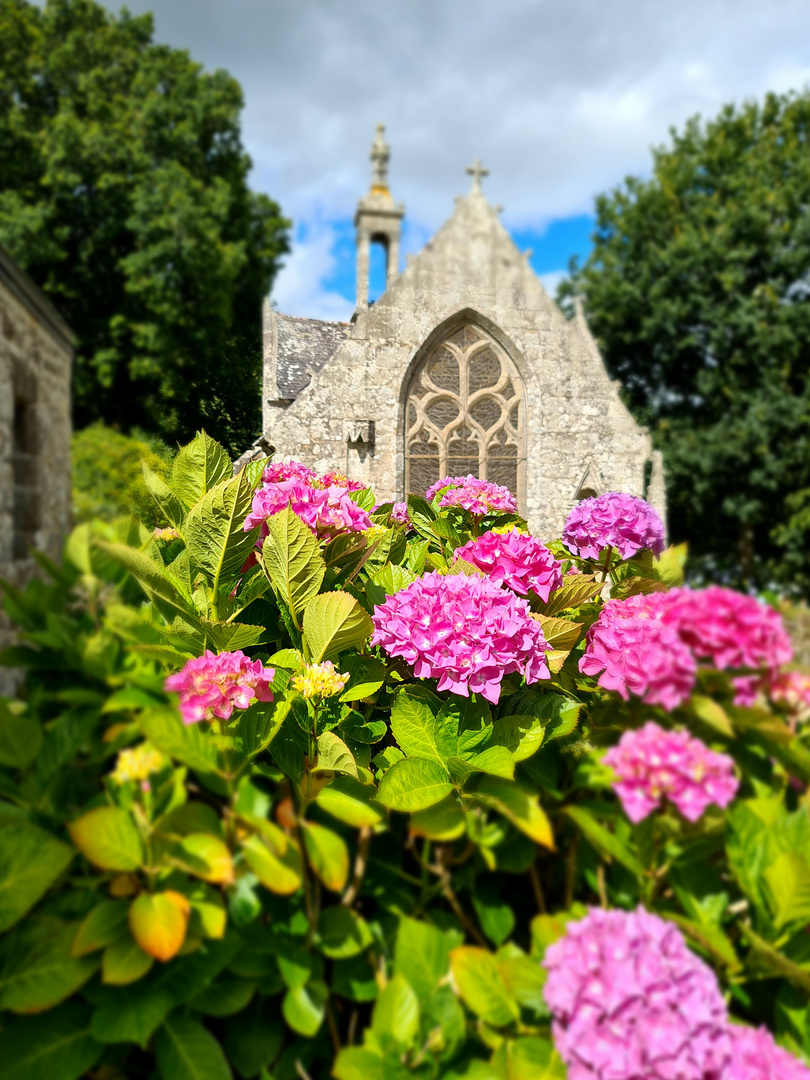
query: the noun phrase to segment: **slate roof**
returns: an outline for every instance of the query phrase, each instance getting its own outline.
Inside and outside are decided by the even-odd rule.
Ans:
[[[277,386],[280,398],[294,399],[309,382],[312,374],[320,372],[336,351],[342,341],[351,334],[353,327],[350,323],[329,322],[299,317],[294,317],[276,313],[277,352],[276,357]]]

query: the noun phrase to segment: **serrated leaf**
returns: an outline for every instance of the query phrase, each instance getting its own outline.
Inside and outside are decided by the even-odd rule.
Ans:
[[[302,822],[302,829],[305,848],[310,865],[317,876],[330,891],[339,892],[343,890],[347,882],[349,870],[349,852],[341,836],[329,829],[314,822]]]
[[[76,853],[70,847],[44,831],[26,823],[21,823],[18,827],[0,829],[0,934],[14,925],[35,904],[40,900],[48,888],[70,863]]]
[[[243,526],[252,504],[253,492],[245,472],[241,470],[235,478],[223,480],[209,490],[190,510],[183,527],[183,534],[189,554],[196,564],[210,574],[215,583],[232,581],[237,575],[254,546],[259,533],[258,527],[245,532]]]
[[[178,1012],[166,1019],[155,1035],[155,1051],[160,1072],[164,1080],[232,1080],[232,1074],[219,1043],[199,1021]]]
[[[296,617],[318,593],[326,570],[326,565],[321,555],[319,542],[313,532],[288,506],[267,519],[268,534],[262,547],[261,561],[265,571],[278,595]]]
[[[805,924],[810,923],[810,866],[806,857],[797,851],[789,851],[780,855],[764,869],[763,877],[767,895],[779,929],[794,921],[801,921]]]
[[[546,642],[556,651],[569,652],[577,644],[583,624],[570,621],[565,619],[539,614],[532,616],[539,622]]]
[[[129,908],[128,921],[132,936],[143,951],[150,956],[164,962],[177,955],[184,942],[190,914],[190,904],[186,897],[172,890],[151,894],[143,893],[134,900]]]
[[[541,607],[544,615],[551,616],[568,609],[578,607],[592,600],[602,592],[605,585],[601,582],[595,582],[592,575],[586,575],[578,574],[566,578],[562,587],[551,594],[547,603]]]
[[[516,1000],[508,991],[501,977],[495,957],[484,949],[470,946],[463,946],[450,951],[450,963],[454,981],[463,1000],[472,1011],[487,1023],[495,1027],[506,1026],[519,1019],[520,1011]]]
[[[452,714],[442,710],[442,702],[420,686],[409,689],[402,689],[397,696],[391,711],[391,730],[399,746],[408,757],[436,761],[443,769],[448,758],[459,753],[458,736],[458,718]]]
[[[174,460],[172,470],[171,488],[174,494],[187,509],[193,507],[208,490],[232,474],[232,463],[223,447],[201,430],[190,443],[180,449]]]
[[[352,777],[358,779],[357,765],[353,756],[344,742],[332,731],[326,731],[317,738],[317,762],[310,770],[313,775],[338,774]]]
[[[448,842],[461,836],[465,830],[465,814],[455,795],[451,794],[433,806],[414,812],[409,823],[409,830],[412,835],[422,836],[428,839],[443,842]]]
[[[446,769],[435,761],[414,757],[395,762],[382,777],[376,800],[391,809],[403,811],[418,811],[434,805],[442,800],[453,788]]]
[[[184,508],[169,486],[158,474],[153,471],[142,461],[142,471],[145,485],[168,522],[176,528],[181,528],[185,515]]]
[[[90,1009],[79,1002],[69,1002],[40,1016],[15,1018],[4,1024],[0,1036],[0,1060],[2,1064],[3,1080],[53,1080],[78,1080],[87,1074],[101,1054],[102,1046],[93,1039],[90,1033]]]
[[[553,850],[554,845],[552,829],[544,810],[540,807],[537,797],[526,793],[513,782],[483,775],[473,795],[475,800],[496,810],[537,843]]]
[[[185,594],[163,566],[142,552],[119,543],[99,542],[99,546],[126,569],[139,583],[150,598],[170,620],[176,616],[196,629],[200,628],[200,618],[189,595]]]
[[[421,1001],[427,1001],[449,970],[450,954],[448,935],[433,925],[407,917],[401,917],[395,948],[394,971],[405,978]]]
[[[336,658],[341,651],[351,648],[361,648],[374,629],[370,617],[353,596],[346,592],[336,591],[314,597],[306,607],[303,620],[303,632],[305,645],[313,662]]]
[[[511,780],[514,776],[515,762],[515,756],[503,745],[493,745],[482,751],[465,755],[464,758],[454,757],[448,759],[448,767],[454,776],[458,775],[464,777],[473,772],[484,773]]]
[[[515,761],[519,762],[528,759],[541,747],[545,736],[546,722],[538,717],[527,715],[515,715],[498,719],[494,722],[490,742],[504,746],[513,754]]]
[[[358,654],[350,654],[343,660],[341,665],[345,673],[349,673],[349,680],[344,691],[338,700],[342,702],[349,702],[361,700],[373,694],[382,687],[387,673],[387,668],[383,663],[375,658]]]
[[[132,818],[126,811],[114,806],[101,806],[68,824],[68,830],[75,845],[92,864],[104,870],[127,871],[138,869],[142,863],[144,854],[141,836]]]
[[[408,1048],[415,1042],[419,1031],[420,1011],[419,1001],[414,991],[402,974],[395,974],[389,981],[378,997],[372,1013],[371,1031],[378,1045],[385,1050],[393,1043],[400,1052]]]

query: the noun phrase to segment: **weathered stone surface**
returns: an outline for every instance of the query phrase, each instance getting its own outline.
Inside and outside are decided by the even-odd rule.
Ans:
[[[0,576],[20,587],[38,569],[29,549],[34,548],[58,560],[64,538],[70,526],[70,381],[72,357],[72,332],[44,296],[0,247]],[[12,630],[4,614],[0,612],[0,648],[10,643]],[[13,681],[7,669],[0,668],[0,693],[11,693]]]
[[[309,383],[293,393],[293,382],[280,382],[280,350],[265,360],[264,436],[276,449],[277,460],[298,459],[322,471],[337,468],[371,485],[380,501],[403,498],[406,484],[407,404],[417,385],[413,377],[462,326],[470,326],[502,358],[502,371],[508,367],[522,399],[515,428],[509,428],[508,440],[519,457],[518,501],[534,532],[549,538],[559,534],[570,507],[583,495],[618,490],[650,497],[660,511],[664,511],[661,459],[653,456],[648,432],[638,427],[619,398],[619,386],[611,382],[581,309],[569,322],[553,302],[483,195],[476,175],[470,196],[458,200],[452,216],[369,309],[359,294],[356,320],[349,328],[341,324],[332,355],[324,362],[328,323],[315,332],[311,320],[286,320],[307,326],[315,344]],[[278,327],[285,318],[265,309],[267,338],[280,340]],[[645,492],[645,470],[652,473],[649,492]],[[357,438],[357,432],[373,432],[373,438]],[[296,350],[296,365],[307,363]]]

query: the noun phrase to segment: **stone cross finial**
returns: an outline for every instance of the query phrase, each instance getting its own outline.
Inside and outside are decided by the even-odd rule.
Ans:
[[[371,149],[370,158],[372,162],[372,187],[378,187],[387,188],[387,171],[390,154],[390,149],[384,139],[384,124],[376,124],[376,137]]]
[[[473,177],[472,191],[481,191],[480,181],[482,177],[489,175],[489,170],[482,166],[480,159],[476,158],[474,164],[467,168],[466,172]]]

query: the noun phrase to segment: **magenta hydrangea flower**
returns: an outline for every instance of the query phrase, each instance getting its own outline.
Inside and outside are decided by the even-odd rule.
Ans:
[[[267,534],[266,519],[288,506],[320,537],[330,537],[343,532],[364,531],[370,528],[372,523],[368,513],[355,503],[344,488],[335,487],[323,488],[314,487],[302,481],[291,479],[258,489],[253,498],[252,508],[244,523],[244,528],[246,532],[258,525],[263,525],[259,547]]]
[[[306,482],[310,482],[317,479],[317,475],[315,471],[299,462],[292,461],[290,462],[271,463],[264,470],[262,474],[262,481],[263,485],[275,484],[290,480],[300,480]]]
[[[567,1066],[569,1080],[720,1080],[732,1054],[725,1004],[712,970],[690,951],[677,927],[639,908],[635,912],[592,910],[581,921],[569,923],[566,935],[547,949],[543,965],[549,973],[543,994],[553,1016],[553,1035],[557,1049]]]
[[[676,626],[682,639],[700,659],[710,660],[713,666],[721,670],[745,667],[773,670],[793,660],[793,650],[781,617],[776,611],[755,598],[721,586],[714,585],[702,590],[678,589],[669,594],[673,601],[665,617],[666,621]]]
[[[628,559],[642,549],[648,549],[659,555],[664,547],[664,526],[656,510],[641,498],[620,492],[609,492],[600,496],[584,499],[573,508],[567,518],[561,539],[571,552],[583,558],[598,559],[608,547],[617,550],[622,559]]]
[[[409,515],[407,502],[395,502],[390,513],[390,523],[400,525],[407,527],[411,525],[411,520]]]
[[[265,668],[260,660],[252,661],[241,650],[216,654],[206,649],[203,656],[189,660],[180,671],[168,677],[163,685],[167,691],[180,692],[179,706],[183,721],[187,725],[203,720],[229,720],[235,708],[246,709],[255,701],[274,701],[270,686],[276,671],[272,668]]]
[[[533,536],[515,530],[505,533],[486,532],[455,551],[454,559],[463,559],[479,568],[496,584],[505,586],[524,596],[531,590],[546,603],[551,593],[562,585],[561,564],[545,546]]]
[[[661,616],[669,606],[669,594],[659,594],[632,596],[625,601],[613,600],[607,602],[586,635],[586,648],[579,662],[579,671],[588,676],[599,675],[598,684],[604,688],[618,692],[625,701],[631,693],[652,705],[660,705],[668,711],[680,705],[689,698],[695,683],[697,664],[693,654],[681,639],[676,629],[662,621]]]
[[[442,508],[458,506],[478,516],[482,516],[495,512],[515,513],[517,509],[516,499],[508,488],[480,479],[469,474],[465,477],[446,477],[432,485],[426,493],[426,498],[429,502],[441,491],[445,490],[438,504]]]
[[[661,805],[663,799],[669,799],[689,822],[696,822],[711,804],[724,808],[734,799],[738,788],[738,781],[734,775],[732,759],[726,755],[715,752],[685,731],[667,731],[651,721],[640,729],[625,731],[617,746],[610,749],[604,758],[604,763],[612,768],[618,777],[613,786],[629,819],[634,823],[640,822]]]
[[[763,1027],[758,1029],[735,1025],[730,1027],[731,1047],[731,1062],[727,1072],[723,1075],[723,1080],[810,1080],[810,1069],[785,1049],[778,1046],[769,1031]]]
[[[374,608],[372,644],[381,646],[391,657],[402,657],[412,666],[416,678],[438,678],[438,688],[467,697],[471,692],[479,693],[493,704],[499,700],[502,678],[512,672],[523,674],[528,684],[551,677],[544,655],[550,650],[538,622],[532,618],[527,601],[478,575],[443,575],[434,571],[418,579]]]

